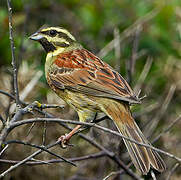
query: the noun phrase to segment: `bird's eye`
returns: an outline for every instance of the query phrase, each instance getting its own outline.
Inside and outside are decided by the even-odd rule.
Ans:
[[[52,36],[55,36],[57,32],[54,30],[50,30],[49,34]]]

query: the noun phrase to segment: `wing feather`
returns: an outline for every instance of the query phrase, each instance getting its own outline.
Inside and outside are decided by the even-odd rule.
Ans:
[[[56,59],[56,63],[54,63],[49,73],[49,77],[52,84],[57,88],[61,88],[63,86],[67,89],[77,92],[83,93],[89,95],[103,97],[110,98],[123,101],[126,101],[130,103],[140,103],[140,100],[134,94],[130,87],[124,79],[119,73],[115,71],[107,64],[102,61],[91,53],[86,50],[81,50],[81,55],[80,52],[73,52],[68,56],[68,60],[66,60],[67,55],[63,56],[63,55],[59,56],[58,60]],[[73,56],[74,62],[68,63],[66,62],[71,59],[71,56]],[[60,62],[63,58],[64,63]],[[77,64],[75,63],[77,59]],[[73,66],[71,68],[70,64]]]

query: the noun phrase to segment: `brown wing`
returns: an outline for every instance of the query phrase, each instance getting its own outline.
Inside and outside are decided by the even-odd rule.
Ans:
[[[62,89],[62,87],[74,91],[94,96],[105,97],[125,101],[132,103],[140,103],[139,99],[135,96],[133,92],[127,83],[124,79],[119,73],[115,71],[107,64],[102,61],[97,57],[88,51],[84,49],[80,50],[75,50],[71,52],[62,54],[55,60],[53,64],[49,73],[50,80],[52,84],[58,88]]]

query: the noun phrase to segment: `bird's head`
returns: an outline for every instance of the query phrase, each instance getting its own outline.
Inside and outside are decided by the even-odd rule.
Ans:
[[[62,50],[66,49],[67,48],[72,46],[76,41],[74,37],[65,29],[60,27],[43,27],[29,37],[32,41],[33,40],[40,42],[43,47],[47,53],[52,52],[54,52],[61,49]]]

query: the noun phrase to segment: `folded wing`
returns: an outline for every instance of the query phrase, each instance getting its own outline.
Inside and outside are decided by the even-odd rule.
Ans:
[[[93,58],[87,57],[87,52],[87,50],[83,57],[87,59],[82,60],[81,58],[82,62],[87,61],[86,65],[82,65],[86,63],[82,63],[81,69],[80,66],[81,62],[79,58],[78,60],[79,66],[75,66],[71,67],[69,62],[69,66],[64,63],[60,67],[58,63],[57,63],[53,65],[50,72],[49,73],[50,80],[52,84],[58,88],[62,89],[62,87],[73,91],[78,92],[84,93],[89,95],[103,97],[110,98],[118,100],[126,101],[130,103],[140,103],[139,99],[135,96],[133,92],[127,83],[124,79],[119,73],[115,71],[108,65],[99,59],[102,63],[95,62],[97,61],[97,57],[94,58],[92,53],[91,56]],[[55,61],[62,61],[61,57]],[[62,57],[65,62],[65,57]],[[74,59],[77,60],[75,59],[75,55],[74,54]],[[71,59],[69,56],[69,60]]]

